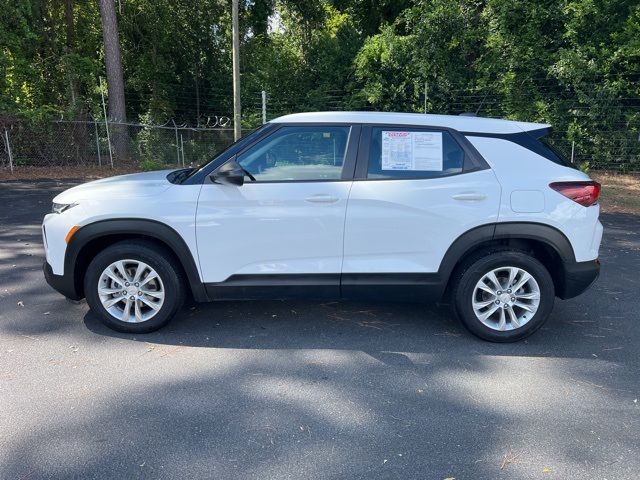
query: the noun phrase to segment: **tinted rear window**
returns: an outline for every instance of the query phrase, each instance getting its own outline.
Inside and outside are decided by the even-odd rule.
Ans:
[[[544,129],[529,131],[522,134],[516,134],[520,139],[517,143],[553,162],[559,165],[572,168],[578,168],[572,164],[569,158],[564,152],[565,149],[561,146],[564,142],[559,141],[552,133],[550,128],[544,128]]]
[[[548,155],[543,155],[548,159],[555,163],[563,166],[575,168],[574,164],[572,164],[569,156],[563,152],[564,148],[562,144],[563,142],[557,140],[550,136],[543,136],[538,138],[538,140],[548,151]]]

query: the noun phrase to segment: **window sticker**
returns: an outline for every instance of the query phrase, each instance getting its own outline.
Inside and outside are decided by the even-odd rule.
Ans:
[[[442,132],[420,132],[398,131],[382,131],[382,170],[434,171],[443,171],[443,155]]]

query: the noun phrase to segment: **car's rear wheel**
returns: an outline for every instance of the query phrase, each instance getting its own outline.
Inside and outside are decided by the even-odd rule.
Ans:
[[[90,307],[107,326],[118,331],[133,333],[144,333],[156,330],[165,325],[176,313],[184,301],[184,284],[180,268],[170,261],[174,257],[162,248],[154,244],[142,241],[123,241],[108,247],[97,255],[87,268],[84,284],[85,296]]]
[[[503,249],[481,251],[466,261],[458,271],[454,283],[453,299],[456,312],[466,328],[479,337],[493,342],[513,342],[529,336],[543,325],[552,310],[555,293],[553,281],[548,271],[540,261],[523,251]]]

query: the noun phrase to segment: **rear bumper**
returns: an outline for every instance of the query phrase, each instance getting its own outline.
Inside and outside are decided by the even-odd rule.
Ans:
[[[556,294],[559,298],[564,299],[573,298],[581,294],[585,291],[595,282],[599,275],[600,271],[600,261],[597,259],[592,261],[582,262],[565,262],[563,266],[564,273]]]
[[[45,279],[52,288],[71,300],[79,300],[84,297],[78,293],[73,278],[69,275],[55,275],[52,270],[51,266],[45,261],[43,265],[43,270]]]

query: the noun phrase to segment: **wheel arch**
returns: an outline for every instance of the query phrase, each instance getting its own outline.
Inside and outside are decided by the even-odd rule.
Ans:
[[[563,292],[565,288],[565,263],[575,263],[575,255],[569,239],[557,228],[545,224],[526,222],[506,222],[479,226],[464,233],[455,240],[444,255],[438,273],[446,288],[442,291],[443,295],[450,290],[449,285],[457,268],[470,256],[483,249],[498,246],[505,246],[529,252],[547,268],[553,280],[556,292]]]
[[[187,278],[189,290],[196,301],[207,301],[208,297],[201,281],[195,260],[190,250],[182,238],[172,227],[157,221],[145,219],[110,219],[91,223],[80,228],[73,236],[66,249],[64,265],[65,276],[68,271],[73,281],[75,290],[79,298],[84,297],[83,282],[86,270],[91,260],[96,253],[112,244],[129,239],[143,239],[156,244],[168,250],[173,256]]]

